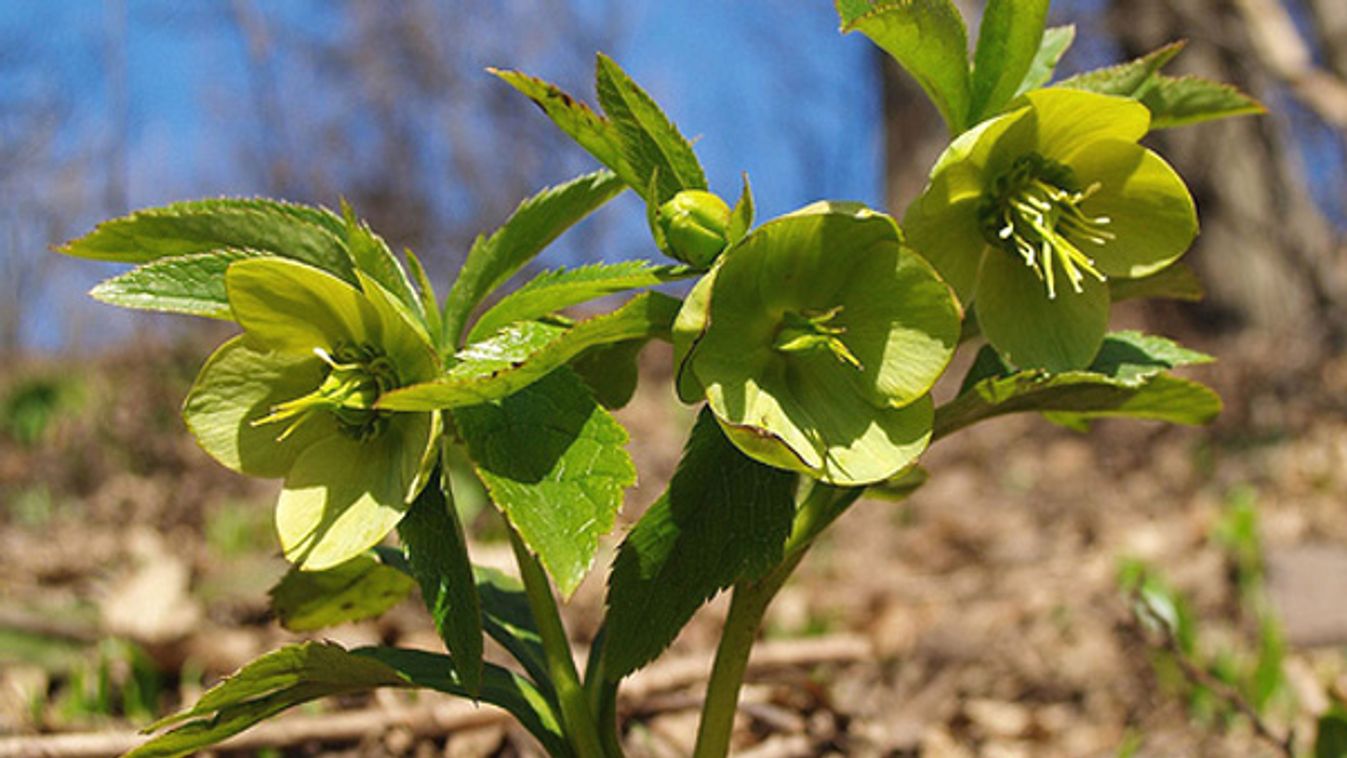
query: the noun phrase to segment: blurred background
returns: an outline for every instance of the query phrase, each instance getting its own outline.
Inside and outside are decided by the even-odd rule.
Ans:
[[[344,197],[396,248],[414,248],[443,292],[475,235],[494,229],[524,196],[594,167],[530,102],[484,71],[487,66],[524,69],[592,102],[593,53],[612,54],[694,140],[714,191],[733,197],[748,172],[763,220],[821,198],[858,200],[898,213],[920,190],[946,135],[918,87],[860,36],[841,37],[831,5],[823,0],[654,0],[348,1],[2,0],[0,37],[0,734],[124,731],[170,709],[251,657],[294,638],[268,617],[265,592],[283,570],[269,525],[274,483],[244,481],[209,461],[184,433],[177,407],[222,327],[121,311],[88,300],[86,291],[119,268],[58,257],[48,250],[103,219],[186,198],[265,195],[333,207]],[[868,503],[847,517],[777,604],[768,633],[790,664],[751,688],[740,748],[765,754],[950,755],[1280,754],[1218,690],[1233,687],[1278,735],[1321,714],[1347,692],[1339,646],[1347,641],[1347,260],[1347,4],[1339,0],[1058,0],[1050,22],[1078,27],[1058,76],[1134,57],[1179,38],[1189,45],[1170,70],[1229,81],[1262,100],[1270,114],[1148,136],[1186,179],[1199,204],[1204,232],[1188,258],[1209,290],[1202,304],[1150,303],[1119,308],[1116,324],[1172,335],[1221,359],[1193,375],[1220,389],[1228,408],[1214,427],[1198,430],[1106,422],[1084,436],[1032,419],[1002,419],[931,451],[932,483],[906,504]],[[642,357],[648,385],[622,413],[643,478],[623,516],[633,522],[671,474],[689,417],[668,392],[668,349],[656,345]],[[278,738],[246,748],[277,753],[518,755],[529,743],[498,723],[455,734],[390,726],[326,743]],[[629,193],[562,238],[537,266],[654,256],[641,207]],[[632,751],[657,756],[685,753],[695,682],[627,704]],[[1197,628],[1185,642],[1156,637],[1138,617],[1126,590],[1143,577]],[[410,603],[383,620],[328,633],[338,640],[434,644],[426,621]],[[674,653],[706,658],[721,608],[714,605],[679,641]],[[573,602],[575,631],[583,643],[602,599],[601,580],[591,580]],[[500,551],[490,514],[469,496],[481,561]],[[374,697],[331,707],[379,713],[396,706]],[[1190,659],[1216,679],[1195,683],[1178,661]],[[820,643],[812,659],[797,643]]]

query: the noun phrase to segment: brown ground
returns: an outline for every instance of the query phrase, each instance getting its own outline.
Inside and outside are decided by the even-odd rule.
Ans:
[[[933,479],[908,502],[861,501],[818,545],[769,613],[764,651],[774,664],[753,673],[736,748],[742,755],[1099,756],[1277,755],[1246,722],[1195,709],[1177,678],[1158,676],[1116,580],[1120,560],[1133,556],[1159,569],[1192,600],[1211,648],[1250,649],[1249,611],[1235,596],[1229,554],[1211,536],[1233,499],[1252,497],[1259,508],[1270,592],[1294,644],[1284,668],[1287,685],[1268,710],[1267,723],[1280,734],[1293,720],[1304,735],[1347,669],[1331,645],[1347,640],[1347,625],[1332,602],[1347,544],[1347,414],[1347,358],[1315,359],[1245,336],[1205,344],[1224,360],[1196,375],[1220,388],[1229,410],[1213,428],[1196,430],[1111,421],[1082,436],[1024,416],[993,421],[938,445],[924,459]],[[136,670],[156,672],[164,691],[148,699],[162,713],[251,658],[295,638],[268,618],[265,590],[283,572],[268,526],[274,484],[245,481],[211,463],[186,437],[174,413],[203,351],[138,348],[133,356],[86,365],[27,365],[0,381],[0,401],[25,377],[84,375],[75,397],[37,445],[22,446],[0,431],[0,737],[71,731],[119,733],[147,719],[123,693]],[[632,686],[627,734],[632,755],[677,756],[689,751],[701,682],[724,608],[723,598],[699,615],[663,662]],[[358,740],[306,743],[269,754],[534,755],[530,741],[497,722],[453,731],[382,718],[410,701],[384,693],[308,710],[350,709],[373,724]],[[667,358],[648,350],[648,385],[623,414],[643,480],[627,509],[628,520],[653,499],[671,472],[690,416],[667,395]],[[337,628],[324,635],[342,642],[436,645],[424,613],[409,602],[377,622]],[[580,643],[592,636],[603,584],[596,575],[578,592],[567,613]],[[136,641],[148,661],[134,665],[134,654],[95,641],[113,636]],[[487,539],[474,546],[478,559],[500,564],[509,552]],[[112,695],[98,696],[100,658]]]

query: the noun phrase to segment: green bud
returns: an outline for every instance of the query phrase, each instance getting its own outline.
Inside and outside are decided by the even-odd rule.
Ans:
[[[699,190],[686,190],[680,192],[657,209],[656,221],[667,242],[668,252],[678,260],[697,267],[708,267],[724,249],[728,241],[727,230],[730,224],[731,210],[725,202],[713,193]]]

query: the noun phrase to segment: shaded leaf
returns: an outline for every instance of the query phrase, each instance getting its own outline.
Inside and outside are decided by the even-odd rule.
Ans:
[[[459,433],[467,444],[471,461],[495,502],[551,575],[564,596],[573,592],[588,571],[598,545],[598,538],[612,529],[626,488],[635,482],[635,470],[626,451],[627,433],[594,399],[573,371],[563,368],[501,400],[457,409],[454,414]]]
[[[499,301],[475,322],[469,334],[468,342],[478,342],[511,323],[539,318],[565,308],[605,296],[633,289],[653,286],[693,276],[694,272],[683,266],[660,266],[641,259],[612,264],[592,264],[570,269],[556,269],[542,273]]]
[[[1181,41],[1168,44],[1134,60],[1108,67],[1081,73],[1058,82],[1054,86],[1091,91],[1102,94],[1128,97],[1140,99],[1155,83],[1159,70],[1168,63],[1182,50],[1186,43]]]
[[[550,677],[542,641],[521,581],[498,570],[475,565],[474,570],[478,594],[482,605],[484,626],[487,633],[519,662],[544,692],[550,692]]]
[[[891,56],[917,80],[939,110],[952,134],[960,133],[968,126],[971,95],[967,34],[962,17],[950,0],[877,0],[870,2],[855,0],[838,0],[837,5],[843,32],[860,31]]]
[[[615,127],[624,160],[640,182],[631,186],[639,192],[645,192],[647,204],[657,206],[684,189],[707,189],[704,172],[691,146],[648,94],[642,89],[608,56],[599,53],[596,59],[596,91],[601,105]],[[648,188],[650,181],[656,183],[652,194]]]
[[[224,275],[229,265],[244,258],[268,255],[262,252],[239,249],[221,249],[206,252],[159,258],[120,275],[107,279],[92,289],[89,294],[99,301],[126,308],[200,316],[224,320],[233,320],[233,314],[227,299]]]
[[[1317,724],[1317,729],[1314,746],[1314,758],[1347,758],[1347,711],[1339,705],[1332,708],[1319,717]]]
[[[971,76],[970,124],[978,122],[1001,111],[1002,107],[1015,95],[1038,58],[1043,40],[1049,0],[987,0],[981,21]]]
[[[429,410],[454,408],[501,399],[528,386],[594,346],[654,337],[667,338],[679,304],[676,299],[657,293],[643,293],[615,311],[569,326],[549,322],[535,321],[512,325],[486,341],[470,345],[458,354],[459,363],[441,378],[384,393],[376,407],[391,410]]]
[[[483,618],[463,528],[452,500],[448,479],[442,476],[442,468],[415,499],[397,528],[410,571],[421,588],[423,599],[439,634],[454,661],[456,673],[466,689],[475,695],[481,689],[483,666]]]
[[[343,200],[342,207],[347,247],[354,266],[375,281],[400,301],[424,323],[425,317],[421,309],[423,304],[414,291],[405,271],[382,238],[377,235],[364,223],[357,219],[352,208]]]
[[[1230,85],[1194,76],[1173,77],[1159,76],[1154,84],[1140,100],[1152,111],[1151,129],[1162,129],[1193,124],[1205,121],[1241,115],[1266,114],[1266,109],[1257,101]]]
[[[622,543],[609,580],[607,628],[604,652],[606,674],[616,680],[645,664],[663,651],[702,604],[740,579],[757,577],[779,563],[794,513],[795,475],[745,457],[725,436],[709,410],[703,408],[666,494],[648,510]]]
[[[401,569],[386,564],[372,553],[360,556],[330,569],[319,571],[303,571],[293,568],[269,592],[272,609],[283,627],[295,632],[311,631],[353,621],[377,617],[403,600],[416,585]]]
[[[565,184],[546,189],[522,202],[502,226],[489,237],[477,237],[445,303],[443,316],[444,344],[456,346],[469,315],[482,300],[537,255],[560,234],[601,206],[623,189],[622,183],[610,171],[600,170],[577,178]]]
[[[640,353],[647,343],[647,339],[637,339],[597,346],[586,351],[571,362],[571,368],[577,372],[599,402],[606,408],[614,409],[626,406],[634,395],[640,376],[638,360]]]
[[[1038,50],[1029,68],[1015,93],[1018,96],[1028,91],[1042,86],[1048,83],[1054,74],[1057,66],[1066,52],[1074,41],[1076,32],[1074,24],[1047,28],[1044,32]]]

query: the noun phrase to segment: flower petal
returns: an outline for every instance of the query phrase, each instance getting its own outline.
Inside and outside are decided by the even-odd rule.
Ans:
[[[230,305],[238,322],[252,337],[273,350],[309,354],[317,347],[331,350],[340,341],[377,344],[379,318],[363,294],[348,284],[312,266],[281,258],[254,258],[236,262],[226,271],[226,284]]]
[[[190,390],[184,405],[184,420],[202,448],[223,465],[241,473],[266,478],[283,477],[301,452],[318,440],[338,433],[331,416],[325,413],[308,418],[283,440],[277,440],[286,427],[282,424],[251,425],[253,420],[266,416],[274,405],[307,394],[322,381],[327,367],[315,356],[268,352],[246,336],[238,336],[224,343],[208,360]]]
[[[1058,268],[1058,291],[1055,299],[1048,298],[1044,285],[1020,259],[1007,252],[991,251],[986,258],[976,294],[979,322],[983,333],[991,344],[1014,365],[1024,369],[1040,368],[1055,372],[1087,368],[1099,349],[1107,330],[1110,300],[1107,285],[1087,276],[1081,293],[1074,292]]]
[[[1047,158],[1068,164],[1079,151],[1102,140],[1138,141],[1150,128],[1150,112],[1144,105],[1133,99],[1064,88],[1047,88],[1028,92],[1025,96],[1031,104],[1035,129],[1035,151]]]
[[[966,196],[954,201],[949,200],[939,182],[935,182],[909,207],[903,223],[908,243],[936,269],[965,305],[971,301],[979,269],[987,244],[981,232],[977,211],[981,200],[981,195]]]
[[[305,570],[321,570],[343,563],[378,543],[393,529],[407,509],[428,443],[433,445],[431,413],[398,414],[390,421],[390,428],[373,440],[360,441],[342,434],[333,435],[310,446],[297,459],[289,473],[277,504],[276,526],[286,557]]]
[[[1174,262],[1189,248],[1198,231],[1198,221],[1194,203],[1183,181],[1170,165],[1152,151],[1133,143],[1113,140],[1094,144],[1074,157],[1070,165],[1083,187],[1098,182],[1100,188],[1080,206],[1087,215],[1109,217],[1107,230],[1117,236],[1102,247],[1087,249],[1103,272],[1110,276],[1134,278],[1150,275]]]
[[[405,385],[434,378],[437,373],[438,359],[430,337],[416,315],[378,282],[358,269],[356,275],[365,296],[378,318],[378,344],[397,368],[401,382]]]

